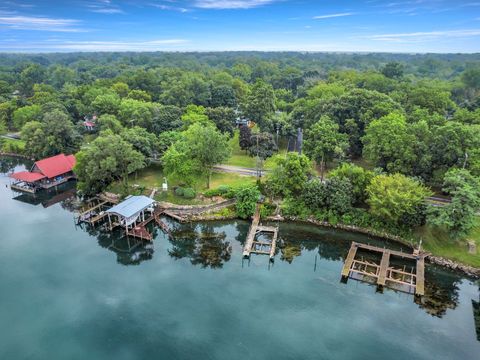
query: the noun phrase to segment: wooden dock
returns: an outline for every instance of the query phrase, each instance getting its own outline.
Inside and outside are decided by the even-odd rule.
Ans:
[[[77,223],[84,222],[89,224],[94,225],[105,217],[107,215],[103,211],[106,206],[111,202],[103,200],[98,200],[98,203],[95,204],[88,207],[77,216]]]
[[[424,259],[425,255],[421,253],[409,254],[398,251],[386,249],[360,243],[352,242],[351,246],[342,269],[342,278],[348,278],[355,274],[369,277],[375,279],[378,286],[380,287],[398,284],[405,286],[419,296],[424,295]],[[390,261],[391,257],[397,257],[404,258],[416,261],[416,265],[415,272],[410,272],[390,266]],[[382,254],[380,265],[374,262],[356,258],[358,249],[361,249],[376,253]]]
[[[145,226],[140,224],[140,225],[135,226],[127,230],[127,235],[130,236],[142,239],[143,240],[151,241],[153,240],[153,236],[149,233]]]
[[[185,218],[171,211],[169,211],[165,210],[164,212],[163,210],[163,214],[181,223],[185,222]]]
[[[275,255],[277,238],[278,238],[278,227],[267,226],[259,225],[260,219],[260,208],[258,203],[256,209],[247,237],[246,242],[244,247],[243,256],[247,258],[253,253],[256,254],[260,254],[269,255],[270,260],[273,260]],[[261,233],[272,233],[272,238],[271,242],[256,241],[256,236]]]

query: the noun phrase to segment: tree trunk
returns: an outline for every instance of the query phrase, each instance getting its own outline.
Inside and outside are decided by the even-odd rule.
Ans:
[[[324,179],[324,156],[322,155],[320,166],[321,178],[322,183]]]
[[[211,171],[208,171],[207,176],[207,181],[206,186],[207,184],[207,189],[210,189],[210,183],[211,175]]]

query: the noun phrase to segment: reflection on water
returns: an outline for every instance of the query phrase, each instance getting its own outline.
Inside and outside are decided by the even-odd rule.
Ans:
[[[476,332],[477,336],[477,340],[480,341],[480,284],[479,286],[479,301],[472,300],[473,313],[475,324]]]
[[[191,264],[195,265],[199,265],[204,268],[221,268],[223,264],[231,259],[232,248],[229,241],[225,241],[226,236],[225,232],[215,232],[215,227],[207,223],[202,224],[189,224],[184,226],[180,229],[173,231],[169,241],[172,243],[172,248],[168,250],[170,256],[177,259],[186,258],[190,259]]]
[[[67,211],[72,212],[75,210],[76,198],[76,181],[68,181],[68,182],[61,184],[55,188],[53,188],[46,190],[42,190],[36,193],[25,193],[12,190],[14,200],[30,204],[36,206],[41,204],[45,209],[58,203]]]
[[[21,169],[30,169],[33,165],[33,161],[16,157],[4,156],[0,156],[0,173],[4,174],[13,173],[16,168],[21,167],[23,168]]]
[[[214,222],[183,224],[179,224],[169,219],[164,219],[172,231],[172,236],[167,237],[171,246],[166,251],[172,259],[188,259],[191,264],[203,268],[220,269],[230,260],[241,261],[241,250],[244,244],[249,226],[248,222],[218,223]],[[318,259],[336,262],[343,262],[349,250],[351,241],[367,242],[375,246],[386,247],[396,250],[402,250],[402,245],[386,241],[353,234],[325,229],[319,229],[312,226],[292,223],[282,223],[280,227],[279,243],[276,256],[277,261],[294,264],[297,257],[315,255],[315,266]],[[459,302],[459,286],[461,279],[456,273],[433,265],[426,265],[425,297],[411,297],[419,307],[432,316],[441,318],[450,309],[455,309]],[[145,242],[125,235],[120,229],[110,232],[102,225],[96,227],[86,224],[76,226],[77,230],[84,231],[96,238],[100,246],[115,253],[119,264],[126,265],[138,265],[145,261],[153,259],[156,240],[152,242]],[[69,182],[49,191],[42,191],[36,194],[12,194],[15,200],[46,207],[59,203],[62,208],[71,212],[79,205],[75,195],[75,182]],[[24,160],[12,158],[2,158],[0,162],[0,170],[4,172],[17,170]],[[164,233],[151,222],[149,229],[155,240]],[[473,310],[478,330],[479,324],[479,302],[473,301]],[[226,230],[233,235],[227,238]],[[412,266],[400,263],[397,265]],[[268,263],[267,256],[264,263]]]

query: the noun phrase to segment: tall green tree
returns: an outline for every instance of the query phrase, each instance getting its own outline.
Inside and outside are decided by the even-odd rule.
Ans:
[[[210,181],[213,169],[215,165],[227,160],[230,155],[231,151],[228,140],[228,136],[220,133],[211,122],[204,123],[196,122],[182,133],[182,137],[171,146],[165,153],[162,158],[165,170],[168,175],[187,180],[191,183],[198,176],[206,178],[206,187],[210,188]]]
[[[431,207],[429,214],[429,220],[434,224],[446,227],[454,238],[458,238],[467,234],[474,225],[476,214],[480,209],[480,179],[472,175],[468,170],[462,169],[452,169],[445,174],[443,186],[443,190],[452,197],[451,203],[441,207]]]
[[[339,132],[339,126],[328,117],[324,116],[319,119],[305,134],[304,150],[306,154],[320,165],[322,180],[323,178],[327,161],[331,161],[335,158],[343,158],[348,147],[348,136]]]
[[[250,93],[248,96],[245,111],[246,116],[255,122],[262,128],[266,125],[266,120],[271,116],[272,116],[275,110],[275,95],[273,87],[267,83],[259,79],[252,85]]]
[[[26,143],[25,151],[27,155],[31,156],[37,159],[52,156],[61,153],[65,153],[69,154],[77,150],[81,139],[68,115],[59,110],[55,110],[45,114],[41,122],[35,121],[27,122],[22,129],[21,136]]]
[[[278,155],[275,158],[275,166],[271,173],[268,176],[266,183],[267,190],[272,197],[274,197],[282,195],[287,197],[299,195],[302,193],[304,186],[312,172],[312,165],[307,156],[294,152],[286,153],[286,156]]]
[[[125,130],[121,134],[122,138],[126,141],[132,145],[135,150],[143,154],[146,158],[150,158],[154,157],[157,153],[157,138],[153,133],[149,133],[146,129],[136,126]]]
[[[87,145],[84,145],[76,155],[77,162],[74,170],[78,178],[78,188],[86,194],[95,194],[105,189],[108,185],[117,180],[122,180],[124,185],[128,186],[128,175],[144,167],[144,156],[139,152],[135,150],[131,144],[122,139],[122,137],[107,131],[103,134]]]
[[[366,190],[368,195],[367,202],[370,207],[370,212],[374,215],[386,222],[394,224],[399,226],[403,226],[406,218],[417,218],[423,216],[422,208],[424,205],[426,197],[432,195],[431,191],[418,181],[400,174],[395,174],[391,175],[379,175],[374,177],[371,181]],[[407,222],[419,222],[410,220]]]
[[[400,172],[404,174],[410,174],[412,170],[412,166],[415,159],[413,148],[415,138],[409,133],[405,117],[401,114],[397,113],[393,113],[379,119],[372,121],[366,130],[365,136],[362,139],[364,146],[363,152],[365,157],[370,160],[376,165],[391,172]]]
[[[373,172],[356,165],[348,163],[343,163],[342,165],[333,170],[329,174],[329,178],[348,179],[352,187],[352,193],[354,200],[354,205],[362,205],[365,201],[367,196],[366,189],[369,184],[374,176]]]

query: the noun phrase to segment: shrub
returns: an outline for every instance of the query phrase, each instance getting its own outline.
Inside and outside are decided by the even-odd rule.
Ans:
[[[275,207],[273,204],[265,203],[260,206],[260,217],[262,218],[266,218],[270,216],[274,213]]]
[[[283,201],[282,206],[282,213],[286,216],[293,216],[298,217],[302,219],[306,219],[308,216],[310,212],[303,202],[293,198],[288,198]]]
[[[237,213],[240,218],[246,219],[252,216],[255,212],[256,203],[257,203],[260,197],[260,192],[256,186],[252,186],[250,187],[245,187],[238,190],[236,194],[237,203],[236,204],[236,209]]]
[[[220,194],[223,195],[229,192],[230,190],[230,186],[226,185],[220,185],[217,189]]]
[[[220,185],[219,187],[215,189],[211,189],[204,192],[204,196],[208,197],[219,196],[223,196],[229,193],[231,189],[230,188],[229,186],[225,185]]]
[[[307,207],[312,210],[317,210],[325,207],[326,203],[326,198],[327,196],[325,186],[319,179],[315,178],[305,183],[305,185],[301,195],[301,198]]]
[[[196,194],[194,189],[192,188],[186,188],[184,189],[183,190],[183,196],[188,199],[192,199],[195,198]]]
[[[175,187],[174,193],[175,191],[175,195],[180,196],[184,196],[184,189],[181,187],[177,187],[176,189]]]

